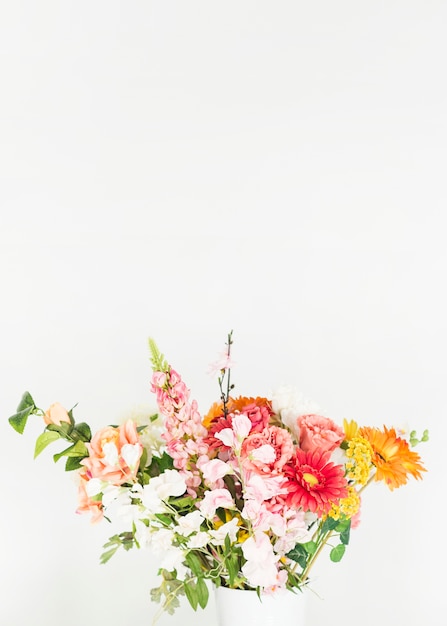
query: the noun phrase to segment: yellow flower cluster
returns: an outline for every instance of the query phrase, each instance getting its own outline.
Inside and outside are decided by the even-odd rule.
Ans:
[[[361,437],[355,437],[349,441],[346,456],[351,460],[346,463],[347,477],[349,479],[360,485],[365,485],[369,478],[372,464],[373,449],[368,441]]]
[[[338,521],[341,517],[351,518],[358,512],[360,505],[360,498],[355,488],[352,486],[348,488],[348,496],[340,500],[338,505],[333,504],[332,509],[329,514],[330,517]]]

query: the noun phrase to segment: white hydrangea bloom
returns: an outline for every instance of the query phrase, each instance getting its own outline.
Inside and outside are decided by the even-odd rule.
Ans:
[[[131,418],[137,425],[137,427],[146,426],[140,433],[140,438],[142,443],[148,454],[148,463],[151,462],[153,452],[160,456],[165,448],[165,442],[161,436],[163,429],[163,418],[158,414],[160,410],[155,406],[142,404],[134,407],[122,417],[122,423]]]
[[[280,416],[283,423],[297,436],[299,436],[296,420],[299,416],[311,414],[315,413],[323,415],[322,409],[315,403],[307,398],[293,386],[282,385],[271,393],[272,407],[275,413]]]

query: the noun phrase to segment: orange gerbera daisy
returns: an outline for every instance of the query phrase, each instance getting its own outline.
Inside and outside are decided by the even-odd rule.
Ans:
[[[323,514],[328,514],[332,509],[333,505],[339,505],[340,499],[348,497],[347,483],[344,473],[344,468],[330,461],[330,453],[318,450],[306,452],[298,448],[294,457],[284,468],[284,473],[287,478],[286,486],[288,490],[286,502],[289,506],[297,509],[302,508],[305,512],[310,511],[317,514],[320,518]]]
[[[377,428],[367,427],[360,428],[359,432],[360,436],[367,440],[370,444],[373,450],[372,462],[376,469],[375,481],[384,481],[391,490],[399,487],[407,482],[409,473],[416,479],[422,478],[421,473],[426,471],[421,462],[419,454],[411,450],[407,441],[397,435],[395,429],[384,426],[383,431]]]

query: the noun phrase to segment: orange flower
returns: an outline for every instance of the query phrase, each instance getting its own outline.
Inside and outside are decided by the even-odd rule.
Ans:
[[[223,416],[223,406],[222,402],[215,402],[210,408],[207,414],[203,419],[202,422],[205,428],[209,429],[212,423],[217,419]]]
[[[407,483],[409,473],[416,479],[422,478],[421,473],[426,471],[421,462],[420,455],[411,450],[407,441],[398,436],[394,428],[389,429],[384,426],[383,431],[377,428],[367,427],[360,428],[359,432],[360,436],[367,440],[370,444],[373,450],[372,462],[376,469],[375,481],[384,481],[391,491]]]

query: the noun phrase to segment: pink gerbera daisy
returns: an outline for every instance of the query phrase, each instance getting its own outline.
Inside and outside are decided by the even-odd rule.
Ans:
[[[286,501],[289,506],[296,509],[301,509],[315,513],[319,516],[329,513],[333,503],[338,504],[339,500],[347,496],[347,482],[344,476],[344,467],[330,462],[330,453],[318,450],[308,452],[298,449],[293,457],[284,468],[284,472],[288,480],[287,484],[288,492]]]

